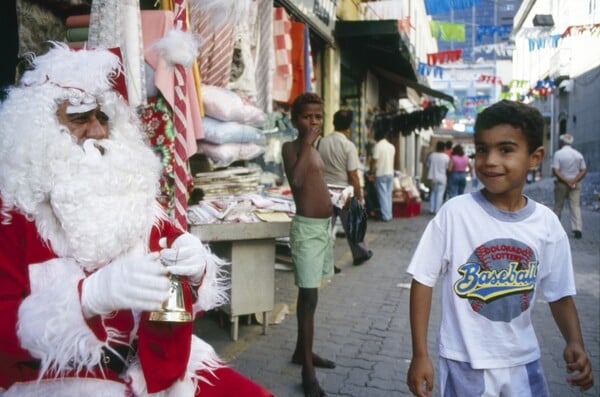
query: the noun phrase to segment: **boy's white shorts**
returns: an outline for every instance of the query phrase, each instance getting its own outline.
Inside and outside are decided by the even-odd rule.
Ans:
[[[506,368],[488,369],[472,369],[470,363],[456,361],[440,357],[439,362],[440,388],[441,397],[549,397],[547,385],[539,360],[520,366]]]

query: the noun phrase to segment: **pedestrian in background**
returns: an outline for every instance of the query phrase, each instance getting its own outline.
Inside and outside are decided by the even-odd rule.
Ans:
[[[471,189],[475,191],[478,187],[478,181],[477,176],[475,170],[475,156],[476,155],[472,154],[469,157],[470,161],[470,165],[469,172],[471,179]]]
[[[554,211],[560,219],[565,200],[568,199],[570,211],[570,224],[574,237],[578,239],[582,237],[582,221],[580,201],[581,191],[581,181],[585,176],[587,172],[586,164],[583,155],[572,147],[575,138],[569,134],[564,134],[559,136],[559,150],[555,152],[552,161],[552,168],[554,176],[556,177],[554,191]]]
[[[466,155],[461,144],[458,144],[452,148],[452,153],[449,164],[449,175],[448,186],[449,198],[451,198],[464,193],[466,186],[466,180],[467,172],[470,168],[470,160]]]
[[[450,158],[452,157],[453,141],[449,140],[445,142],[444,153]],[[447,200],[449,197],[449,187],[447,182],[446,185],[443,197],[443,201]],[[447,177],[446,179],[448,180],[450,172],[448,169],[446,172],[447,173]]]
[[[296,214],[292,219],[290,227],[290,237],[291,251],[294,268],[295,283],[299,289],[297,303],[297,339],[291,362],[302,365],[302,386],[306,396],[325,396],[324,392],[319,384],[314,367],[334,368],[336,364],[313,353],[314,317],[318,299],[318,290],[323,279],[331,277],[334,273],[333,252],[330,234],[332,207],[329,191],[324,179],[324,164],[317,150],[313,145],[321,133],[323,122],[323,101],[316,93],[304,93],[296,97],[291,107],[291,120],[298,133],[298,137],[293,141],[284,143],[282,153],[286,176],[291,188],[296,208]]]
[[[356,148],[351,139],[353,114],[351,110],[343,109],[336,112],[333,119],[334,131],[318,140],[316,145],[324,164],[324,179],[327,184],[345,186],[349,185],[353,187],[354,195],[360,203],[364,204],[362,188],[360,182],[359,171],[361,167]],[[349,208],[340,208],[334,205],[332,220],[332,238],[335,239],[335,224],[339,216],[352,254],[354,265],[359,265],[371,258],[372,253],[364,241],[357,243],[351,240],[348,231]],[[341,269],[334,267],[335,273],[339,273]]]
[[[392,196],[394,172],[394,165],[395,147],[386,139],[387,133],[387,129],[379,128],[379,124],[375,124],[375,137],[376,143],[374,147],[370,167],[370,174],[375,176],[375,183],[380,209],[382,221],[387,222],[392,220]]]
[[[544,119],[538,110],[522,103],[503,100],[487,108],[479,114],[475,123],[476,173],[485,188],[450,200],[429,223],[416,249],[407,271],[413,276],[410,297],[410,314],[413,354],[407,377],[407,386],[416,397],[432,395],[434,373],[427,347],[427,334],[433,287],[441,276],[442,290],[441,302],[442,320],[439,332],[439,375],[441,396],[494,395],[547,397],[549,393],[540,363],[541,352],[532,326],[531,315],[535,302],[541,300],[549,302],[552,315],[566,342],[563,354],[566,364],[567,382],[583,391],[593,387],[593,375],[590,360],[586,352],[574,301],[575,285],[569,240],[557,217],[545,206],[525,197],[522,193],[528,170],[539,165],[544,158],[543,135]]]
[[[436,144],[436,151],[430,154],[427,159],[428,173],[427,177],[431,181],[430,206],[430,214],[436,214],[443,203],[447,180],[447,171],[449,167],[450,158],[444,153],[445,145],[443,141],[438,141]]]

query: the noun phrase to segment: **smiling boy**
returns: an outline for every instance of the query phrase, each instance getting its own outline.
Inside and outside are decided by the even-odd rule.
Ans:
[[[542,299],[548,302],[554,318],[566,342],[564,353],[569,383],[585,391],[593,385],[591,364],[585,350],[574,300],[575,288],[569,240],[558,219],[550,209],[533,201],[522,194],[529,170],[538,166],[543,159],[543,119],[539,111],[525,104],[509,101],[501,101],[480,112],[475,124],[476,173],[484,188],[478,191],[450,199],[429,223],[413,255],[407,271],[413,276],[410,301],[410,313],[413,355],[407,378],[407,384],[412,393],[418,396],[430,396],[433,388],[433,368],[427,349],[427,334],[433,287],[439,278],[442,285],[442,315],[439,337],[439,378],[441,396],[469,396],[496,395],[520,397],[541,397],[549,395],[540,363],[540,351],[531,320],[531,313],[535,300]]]

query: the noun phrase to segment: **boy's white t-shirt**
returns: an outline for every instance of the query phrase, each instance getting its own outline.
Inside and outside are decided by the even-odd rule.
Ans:
[[[469,362],[474,369],[506,368],[528,363],[540,358],[539,346],[530,318],[534,302],[540,299],[550,302],[575,294],[575,287],[570,247],[567,235],[555,214],[548,208],[528,198],[526,207],[516,212],[507,212],[497,209],[479,191],[454,197],[446,203],[428,225],[418,245],[407,270],[417,282],[433,287],[441,276],[442,316],[439,337],[439,356],[458,361]]]

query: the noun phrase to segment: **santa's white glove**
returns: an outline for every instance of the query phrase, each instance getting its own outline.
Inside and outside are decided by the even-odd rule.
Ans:
[[[82,287],[81,300],[83,312],[86,318],[101,314],[106,314],[113,311],[127,309],[145,311],[160,310],[162,303],[169,298],[170,283],[166,267],[161,264],[158,253],[153,253],[141,258],[116,260],[95,272],[84,280]]]
[[[176,238],[170,248],[166,248],[166,238],[159,239],[159,245],[164,248],[160,252],[161,261],[166,265],[169,272],[176,275],[187,276],[192,284],[198,284],[201,280],[205,272],[207,257],[211,254],[199,239],[191,234],[187,232]]]

